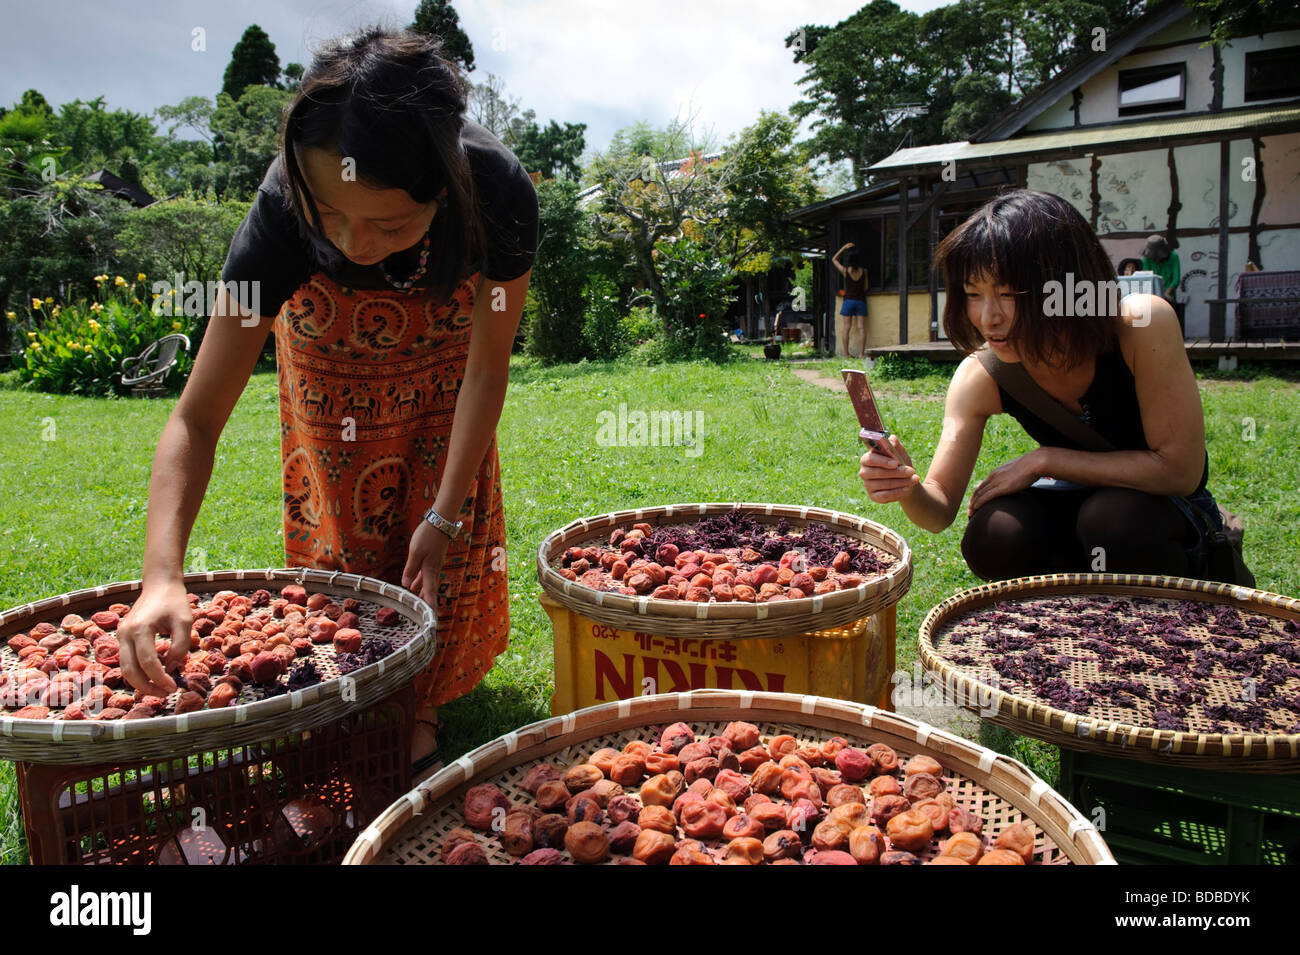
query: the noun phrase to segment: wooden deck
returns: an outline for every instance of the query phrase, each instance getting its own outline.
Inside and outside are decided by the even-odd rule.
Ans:
[[[1244,360],[1276,360],[1293,361],[1300,360],[1300,341],[1275,342],[1249,341],[1233,341],[1215,342],[1196,340],[1185,342],[1189,360],[1207,360],[1232,357]],[[874,359],[886,354],[914,355],[937,361],[958,361],[960,356],[954,347],[947,341],[888,346],[883,346],[866,349],[867,356]]]

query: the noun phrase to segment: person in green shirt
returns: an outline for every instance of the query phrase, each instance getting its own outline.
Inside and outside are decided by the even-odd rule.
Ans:
[[[1141,267],[1145,271],[1151,271],[1161,278],[1164,296],[1172,306],[1175,302],[1175,293],[1181,277],[1179,256],[1171,248],[1168,241],[1163,235],[1153,234],[1148,239],[1143,251]]]

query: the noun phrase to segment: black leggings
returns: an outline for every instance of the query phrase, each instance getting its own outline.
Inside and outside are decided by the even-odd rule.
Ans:
[[[962,552],[971,571],[985,581],[1049,573],[1133,573],[1196,577],[1201,569],[1190,550],[1197,545],[1198,532],[1170,498],[1123,488],[1106,487],[1071,490],[1030,489],[992,499],[971,516],[962,542]]]

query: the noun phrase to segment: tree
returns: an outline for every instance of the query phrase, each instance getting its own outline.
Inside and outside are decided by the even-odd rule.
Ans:
[[[600,188],[593,223],[596,233],[625,253],[661,315],[669,305],[655,260],[657,243],[682,236],[687,222],[708,223],[722,214],[727,182],[725,166],[704,162],[688,125],[675,120],[664,130],[652,132],[641,123],[615,133],[609,151],[595,156],[586,173]]]
[[[832,160],[847,159],[852,163],[855,185],[864,184],[866,166],[894,150],[905,136],[907,119],[900,121],[895,108],[904,103],[928,103],[930,73],[919,47],[920,18],[887,0],[875,0],[833,28],[809,26],[803,28],[807,49],[795,51],[795,61],[805,63],[809,69],[798,82],[806,97],[793,105],[790,112],[800,121],[813,115],[808,151]],[[794,46],[795,33],[787,37],[787,46]]]
[[[65,162],[74,163],[86,173],[105,168],[131,183],[140,185],[139,167],[151,156],[157,131],[149,117],[124,110],[107,110],[102,95],[89,102],[75,100],[60,107],[59,117],[52,125],[51,133],[53,141],[67,148]]]
[[[512,149],[527,171],[540,172],[547,178],[561,177],[576,182],[581,178],[581,171],[578,161],[585,148],[585,123],[565,123],[561,125],[552,119],[546,128],[541,128],[534,122],[529,123],[513,137]]]
[[[1185,0],[1188,7],[1195,11],[1197,20],[1211,26],[1211,39],[1215,44],[1226,45],[1232,37],[1258,35],[1283,25],[1296,25],[1299,20],[1294,0]]]
[[[300,85],[304,72],[303,64],[292,62],[285,66],[283,73],[282,87],[289,92],[296,92]]]
[[[795,60],[807,68],[799,82],[805,97],[791,108],[797,119],[812,117],[812,136],[805,143],[811,154],[832,163],[848,159],[856,186],[864,185],[865,168],[904,144],[921,145],[970,136],[1003,108],[1056,75],[1076,57],[1089,55],[1097,26],[1111,33],[1124,27],[1142,12],[1142,0],[960,0],[917,17],[887,0],[876,0],[834,27],[806,25],[786,37]],[[906,108],[911,103],[925,110]]]
[[[737,164],[705,154],[700,147],[709,140],[696,136],[690,124],[675,120],[661,131],[640,123],[616,133],[609,150],[594,157],[585,175],[601,189],[592,204],[594,232],[624,258],[645,288],[640,297],[653,305],[666,333],[668,354],[720,360],[727,356],[722,331],[723,316],[734,289],[734,270],[719,248],[729,191],[740,171]]]
[[[271,161],[279,149],[278,132],[284,112],[292,97],[288,92],[266,86],[248,86],[237,102],[225,93],[219,94],[210,127],[223,144],[218,163],[222,177],[214,184],[219,194],[240,199],[250,199],[260,184]]]
[[[411,26],[411,30],[440,38],[443,43],[442,55],[462,65],[467,72],[472,72],[475,68],[473,48],[468,36],[460,26],[457,12],[448,0],[420,0],[415,12],[414,21]]]
[[[816,200],[819,194],[811,170],[795,146],[796,124],[786,114],[764,111],[756,122],[735,135],[724,151],[723,158],[729,169],[722,213],[717,227],[716,246],[719,256],[728,267],[743,272],[763,273],[771,268],[773,256],[790,257],[801,237],[790,220],[791,212]]]
[[[471,84],[468,96],[467,112],[471,119],[481,125],[499,139],[506,143],[513,124],[520,116],[520,101],[516,98],[509,97],[505,90],[503,81],[494,74],[488,73],[485,83]]]
[[[1012,97],[1001,85],[996,78],[988,75],[971,73],[961,77],[952,87],[954,101],[942,123],[942,138],[948,141],[967,141],[995,115],[1012,102]]]
[[[530,353],[549,363],[576,361],[585,356],[583,335],[584,315],[583,289],[591,262],[587,217],[577,201],[577,185],[564,180],[552,179],[539,183],[537,189],[539,208],[539,245],[529,290],[527,340]]]
[[[233,100],[238,100],[248,85],[261,85],[278,89],[281,72],[278,56],[268,35],[257,24],[248,27],[233,48],[230,61],[224,73],[222,91]]]

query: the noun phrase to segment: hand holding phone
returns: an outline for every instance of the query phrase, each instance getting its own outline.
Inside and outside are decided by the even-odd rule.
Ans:
[[[877,503],[886,503],[896,501],[907,495],[920,480],[902,443],[885,428],[864,372],[847,368],[842,373],[861,426],[859,437],[872,450],[861,458],[859,475],[871,500]]]
[[[855,369],[843,369],[841,373],[861,427],[859,437],[867,445],[882,454],[894,460],[899,460],[889,441],[890,432],[885,428],[868,381],[865,372]]]

